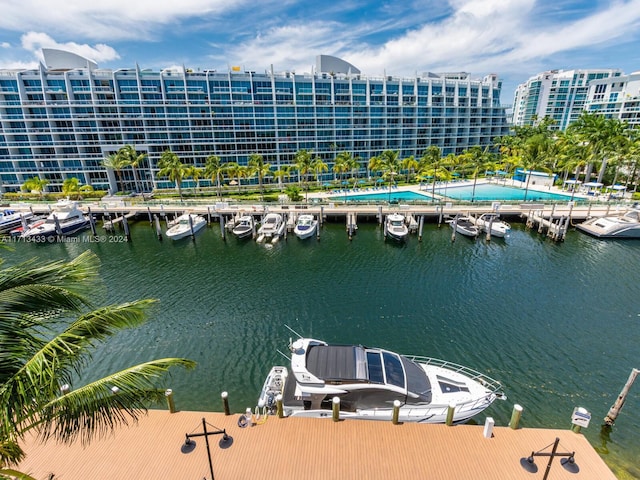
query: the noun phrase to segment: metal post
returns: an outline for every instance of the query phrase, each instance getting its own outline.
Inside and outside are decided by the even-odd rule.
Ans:
[[[211,457],[210,448],[208,440],[208,436],[206,426],[206,422],[204,416],[202,419],[204,435],[205,439],[206,446],[208,459],[210,470],[211,475],[211,479],[214,480],[214,475]]]

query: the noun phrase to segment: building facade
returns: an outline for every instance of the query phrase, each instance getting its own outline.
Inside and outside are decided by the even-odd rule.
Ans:
[[[595,81],[590,84],[585,107],[587,111],[601,114],[609,118],[615,118],[633,125],[640,125],[640,72],[635,72],[631,74]]]
[[[619,77],[623,73],[619,70],[613,69],[596,69],[592,70],[552,70],[539,73],[517,87],[514,95],[513,110],[513,125],[518,126],[532,125],[535,121],[547,117],[554,119],[555,123],[551,128],[559,130],[563,130],[580,116],[585,108],[590,83],[604,79]]]
[[[79,56],[55,50],[43,50],[45,61],[37,70],[0,70],[0,178],[3,191],[17,191],[26,179],[36,176],[49,180],[49,191],[59,190],[65,178],[74,177],[97,189],[116,189],[115,173],[102,167],[103,159],[127,144],[149,155],[144,164],[137,167],[139,183],[144,190],[173,185],[157,175],[157,161],[167,148],[176,153],[184,163],[202,167],[209,156],[218,155],[223,163],[233,161],[245,166],[251,153],[261,154],[274,170],[293,163],[296,152],[305,149],[322,158],[330,167],[325,179],[332,178],[331,167],[337,154],[347,152],[362,160],[364,174],[368,160],[386,150],[398,151],[400,158],[420,157],[431,144],[441,148],[443,155],[472,147],[489,145],[494,138],[509,133],[504,109],[500,103],[501,82],[495,74],[474,81],[468,73],[442,74],[424,73],[413,78],[363,77],[355,67],[334,57],[319,56],[314,74],[268,71],[261,74],[232,67],[227,72],[172,69],[153,71],[138,68],[106,70]],[[123,171],[124,181],[134,182],[130,171]]]

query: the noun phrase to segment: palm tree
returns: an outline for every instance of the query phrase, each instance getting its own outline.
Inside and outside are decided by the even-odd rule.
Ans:
[[[297,151],[294,158],[295,163],[295,167],[298,172],[299,179],[298,177],[299,184],[301,181],[301,177],[305,177],[305,182],[308,181],[307,177],[308,173],[312,170],[312,152],[304,149]]]
[[[419,167],[419,163],[412,154],[411,156],[407,157],[402,160],[400,164],[402,169],[407,171],[406,180],[408,184],[410,180],[410,176],[413,172],[413,171]]]
[[[546,165],[552,148],[552,141],[547,134],[539,133],[528,138],[523,142],[522,147],[521,165],[525,173],[529,172],[525,188],[524,201],[526,201],[532,173],[535,170],[550,172]]]
[[[399,171],[400,167],[399,158],[398,160],[399,152],[397,151],[385,150],[378,156],[371,159],[368,167],[372,170],[381,171],[383,178],[390,182],[395,182],[395,177]]]
[[[121,187],[123,186],[122,182],[121,175],[122,170],[126,168],[130,165],[128,160],[124,155],[120,155],[116,152],[109,155],[102,160],[102,165],[108,169],[113,170],[117,174],[116,192],[119,189],[118,184],[119,183]]]
[[[163,152],[158,163],[159,170],[158,175],[160,177],[167,177],[174,182],[178,190],[181,202],[183,199],[181,186],[183,178],[188,175],[189,167],[181,162],[177,154],[168,149]]]
[[[74,177],[71,177],[64,180],[62,187],[62,193],[66,196],[70,196],[74,194],[79,198],[80,192],[80,182],[78,178]]]
[[[247,178],[247,168],[238,164],[237,162],[227,162],[224,168],[225,170],[231,178],[237,178],[237,184],[238,194],[241,190],[241,178]]]
[[[50,182],[46,179],[42,179],[37,176],[28,179],[22,184],[21,189],[22,191],[37,192],[42,200],[45,188]]]
[[[488,164],[492,163],[493,156],[489,150],[489,145],[484,148],[478,146],[474,146],[467,150],[462,156],[467,162],[467,166],[471,168],[473,175],[473,184],[471,202],[475,201],[475,192],[478,174],[482,170],[486,170]]]
[[[270,175],[271,171],[271,165],[264,162],[264,159],[262,155],[257,153],[252,153],[249,158],[248,163],[249,170],[251,175],[257,175],[259,184],[259,188],[261,195],[264,195],[263,181],[266,176]]]
[[[336,156],[332,170],[334,173],[334,180],[336,180],[335,174],[340,174],[340,180],[342,180],[342,175],[350,170],[350,166],[352,162],[352,154],[348,152],[341,152]]]
[[[80,439],[85,442],[144,414],[149,405],[162,400],[165,391],[156,384],[172,366],[194,368],[194,362],[176,357],[150,361],[109,375],[104,378],[86,383],[82,380],[83,369],[91,360],[93,350],[102,342],[124,329],[137,327],[145,322],[154,300],[142,300],[92,309],[91,301],[98,281],[98,258],[87,250],[70,262],[56,261],[44,263],[33,260],[0,270],[0,401],[3,407],[0,413],[0,468],[17,463],[25,456],[19,445],[27,432],[35,432],[45,441],[51,439],[70,443]]]
[[[292,168],[291,166],[281,166],[279,169],[274,172],[273,171],[273,175],[278,181],[279,188],[282,192],[284,179],[290,175],[290,172]]]
[[[323,161],[321,157],[317,156],[315,156],[312,162],[311,166],[313,170],[317,180],[318,184],[320,184],[320,177],[321,173],[326,172],[328,172],[328,165]]]
[[[360,169],[360,157],[356,156],[350,156],[347,165],[348,166],[351,173],[351,177],[354,182],[354,188],[356,184],[356,179],[358,170]]]
[[[225,171],[225,167],[221,164],[220,157],[216,155],[210,155],[206,160],[205,164],[204,175],[208,178],[213,182],[215,182],[217,195],[218,197],[221,196],[221,179]]]
[[[201,177],[205,175],[205,169],[197,167],[195,165],[187,167],[185,177],[192,177],[195,183],[194,192],[197,192],[199,188],[199,181]]]
[[[436,181],[441,177],[446,177],[445,173],[446,171],[441,164],[441,151],[438,146],[430,145],[425,151],[419,162],[418,167],[421,175],[431,176],[433,181],[432,184],[432,201],[435,201],[435,189]]]
[[[120,148],[116,154],[117,155],[122,157],[123,164],[127,166],[131,166],[132,168],[134,179],[134,190],[139,191],[138,188],[139,183],[138,179],[137,170],[138,166],[146,160],[148,156],[146,152],[138,153],[133,145],[126,145]]]

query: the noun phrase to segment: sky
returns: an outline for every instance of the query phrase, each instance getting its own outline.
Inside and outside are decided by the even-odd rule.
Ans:
[[[0,68],[33,68],[39,64],[42,47],[59,48],[77,53],[96,61],[101,68],[146,68],[154,70],[179,66],[194,69],[213,69],[224,71],[235,65],[257,72],[274,71],[312,72],[317,54],[338,56],[359,68],[363,75],[411,77],[424,72],[468,72],[476,79],[495,72],[503,81],[502,104],[512,104],[515,87],[539,72],[552,69],[597,68],[617,68],[628,74],[640,70],[640,0],[349,0],[316,2],[307,0],[76,0],[3,0],[0,19]]]

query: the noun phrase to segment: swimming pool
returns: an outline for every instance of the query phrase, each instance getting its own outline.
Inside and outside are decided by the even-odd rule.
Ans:
[[[512,201],[525,201],[525,189],[507,186],[492,184],[478,184],[475,188],[475,195],[473,192],[473,185],[458,186],[454,184],[446,187],[436,189],[436,193],[455,200],[473,201],[493,201],[497,200]],[[572,196],[529,189],[526,193],[526,201],[569,201]],[[574,200],[579,200],[575,197]]]
[[[331,200],[361,202],[385,202],[396,203],[400,201],[430,201],[433,199],[430,195],[409,191],[400,191],[391,189],[391,191],[386,191],[383,193],[375,193],[352,195],[337,195],[330,197]]]
[[[493,184],[477,184],[473,193],[473,185],[468,184],[462,185],[450,184],[445,187],[436,188],[435,193],[452,200],[469,201],[473,200],[477,202],[486,201],[525,201],[525,189]],[[343,194],[330,197],[330,200],[354,202],[384,202],[397,203],[403,201],[411,202],[422,201],[428,202],[432,200],[431,189],[427,188],[429,193],[421,192],[391,190],[378,193],[366,193],[354,195]],[[526,201],[569,201],[572,196],[555,193],[538,191],[529,189],[526,193]],[[582,199],[574,197],[574,201],[578,202]]]

